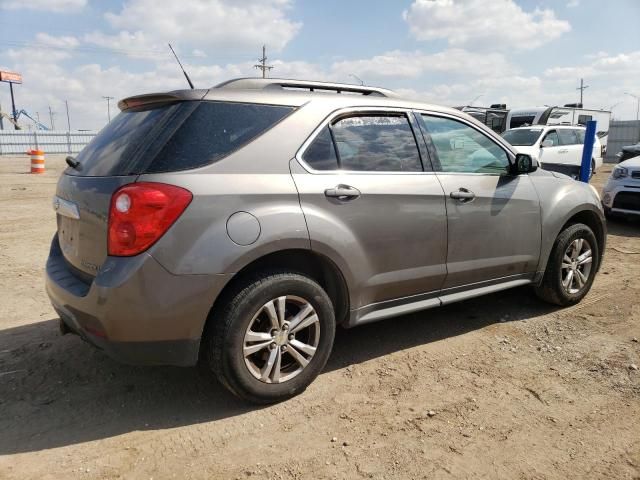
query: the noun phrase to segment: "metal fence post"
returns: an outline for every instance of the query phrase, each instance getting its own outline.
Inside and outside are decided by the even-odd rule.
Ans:
[[[37,130],[34,130],[34,138],[35,148],[38,149],[39,149],[38,139],[37,134]]]

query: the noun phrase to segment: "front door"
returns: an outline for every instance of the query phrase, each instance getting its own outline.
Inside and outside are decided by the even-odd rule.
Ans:
[[[541,231],[539,198],[528,175],[510,175],[509,170],[509,157],[506,149],[475,126],[453,117],[421,114],[420,118],[433,159],[434,168],[445,192],[448,224],[447,276],[443,288],[450,288],[535,272],[540,254]]]
[[[350,288],[352,310],[370,304],[428,292],[438,294],[446,274],[446,219],[444,193],[429,163],[424,170],[421,155],[416,142],[417,125],[413,128],[408,113],[391,111],[358,111],[339,114],[318,131],[298,157],[292,171],[309,231],[312,249],[331,258],[345,275]]]

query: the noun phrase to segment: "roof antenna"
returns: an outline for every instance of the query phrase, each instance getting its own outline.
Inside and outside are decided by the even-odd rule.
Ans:
[[[184,68],[181,63],[171,44],[169,42],[168,45],[177,61],[189,85],[191,89],[194,89],[194,86],[192,82]]]

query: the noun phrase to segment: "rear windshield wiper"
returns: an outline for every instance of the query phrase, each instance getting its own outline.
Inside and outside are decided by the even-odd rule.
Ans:
[[[65,160],[68,166],[74,169],[78,169],[79,165],[80,167],[80,162],[75,159],[75,158],[71,156],[67,156]]]

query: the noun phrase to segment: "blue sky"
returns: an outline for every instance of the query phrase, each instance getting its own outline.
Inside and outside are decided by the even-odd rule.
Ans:
[[[23,73],[24,84],[16,87],[17,107],[39,113],[42,121],[49,124],[48,105],[57,113],[54,119],[58,127],[65,125],[64,100],[69,101],[72,128],[98,129],[107,121],[105,95],[118,99],[131,94],[180,88],[186,85],[165,44],[171,40],[198,87],[207,87],[232,77],[257,75],[253,65],[259,56],[262,43],[266,42],[273,76],[354,82],[353,73],[369,84],[397,89],[406,95],[434,103],[449,105],[467,104],[481,94],[476,104],[505,103],[513,107],[559,104],[577,101],[580,76],[590,86],[585,92],[585,105],[592,108],[612,107],[615,118],[635,118],[635,100],[624,92],[640,94],[640,0],[541,0],[406,0],[402,1],[272,0],[184,0],[175,3],[150,0],[103,1],[81,0],[0,0],[0,68]],[[4,112],[9,110],[8,86],[0,83],[0,103]]]

